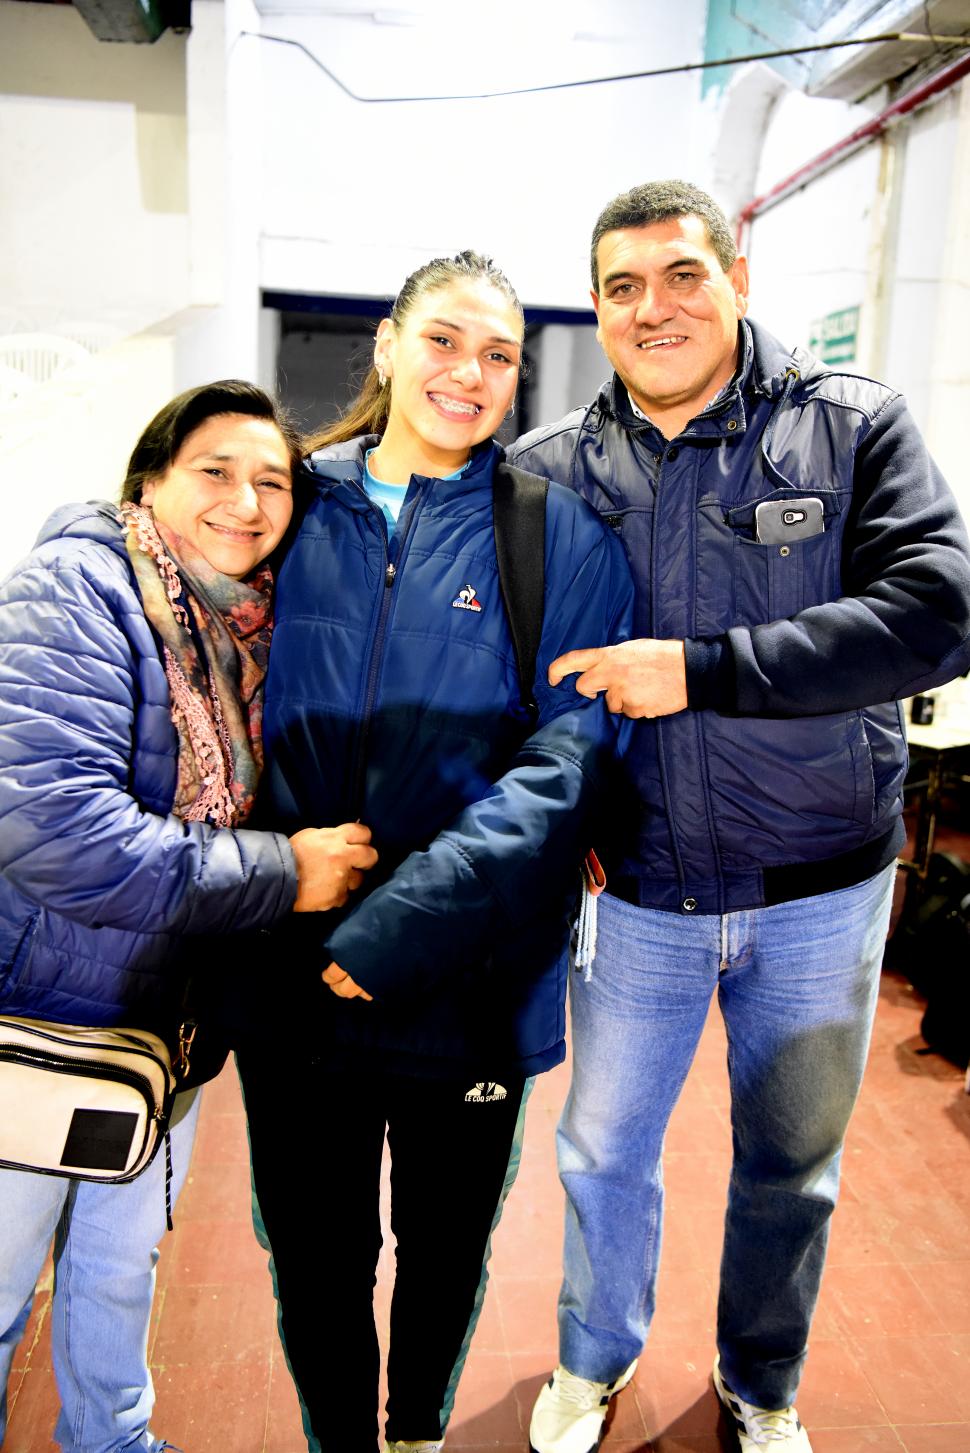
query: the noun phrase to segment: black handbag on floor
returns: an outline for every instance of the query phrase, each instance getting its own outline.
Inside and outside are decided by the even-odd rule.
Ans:
[[[964,1068],[970,1059],[970,864],[953,854],[934,853],[930,860],[925,884],[916,908],[903,916],[887,945],[886,966],[905,974],[928,1002],[921,1024],[921,1034],[931,1048]]]
[[[926,980],[927,1005],[921,1021],[921,1033],[931,1048],[963,1068],[970,1064],[970,876],[962,885],[965,890],[959,898],[954,896],[935,921],[924,947],[933,964]]]

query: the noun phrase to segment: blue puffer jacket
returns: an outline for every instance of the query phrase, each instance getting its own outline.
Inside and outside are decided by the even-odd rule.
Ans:
[[[970,667],[970,557],[960,514],[899,395],[869,379],[831,371],[800,350],[791,353],[757,325],[742,325],[744,356],[738,380],[672,442],[633,412],[619,379],[607,383],[591,406],[517,441],[509,461],[570,485],[594,504],[623,541],[638,583],[636,636],[686,639],[689,710],[635,725],[627,764],[640,792],[625,839],[617,832],[607,847],[611,891],[636,904],[681,912],[721,913],[836,889],[866,878],[894,858],[903,840],[900,814],[906,752],[899,699],[952,678]],[[824,532],[784,547],[756,542],[754,513],[758,502],[815,496],[824,503]]]
[[[291,920],[272,958],[301,966],[306,1032],[323,1055],[360,1066],[365,1048],[404,1072],[444,1075],[481,1067],[477,1078],[500,1078],[503,1069],[536,1073],[563,1058],[565,961],[568,910],[589,836],[591,811],[603,801],[614,759],[617,727],[601,701],[579,699],[571,685],[549,688],[545,672],[551,660],[568,649],[628,634],[633,589],[622,550],[594,513],[569,491],[552,485],[546,507],[545,610],[536,681],[537,725],[523,711],[511,637],[499,590],[492,520],[492,471],[500,452],[489,444],[478,450],[463,477],[450,481],[414,476],[390,545],[383,516],[360,487],[362,456],[371,439],[334,447],[311,458],[318,494],[281,571],[264,721],[267,762],[260,811],[287,833],[306,823],[332,824],[359,818],[371,827],[381,862],[334,927]],[[340,1000],[320,984],[320,974],[332,958],[375,998]]]
[[[164,670],[135,585],[114,505],[66,506],[51,516],[34,550],[0,586],[0,1012],[92,1025],[133,1023],[168,1030],[184,986],[171,964],[181,935],[222,933],[272,923],[290,910],[297,887],[292,853],[284,836],[184,822],[170,813],[176,785],[176,743]]]

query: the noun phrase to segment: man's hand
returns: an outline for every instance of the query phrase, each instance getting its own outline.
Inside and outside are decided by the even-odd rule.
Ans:
[[[575,684],[578,693],[591,698],[605,691],[608,710],[632,718],[657,717],[676,713],[687,707],[684,643],[678,640],[637,639],[611,646],[571,651],[553,661],[547,674],[552,687],[558,685],[567,674],[580,673]]]
[[[327,969],[322,972],[322,979],[338,997],[347,998],[360,997],[369,1002],[373,1002],[373,996],[368,993],[361,987],[344,971],[335,962],[331,962]]]
[[[377,851],[370,846],[370,829],[359,823],[346,823],[337,827],[323,829],[309,828],[299,831],[289,839],[295,857],[298,877],[298,889],[294,907],[295,912],[319,911],[343,906],[350,892],[361,886],[364,872],[377,862]]]

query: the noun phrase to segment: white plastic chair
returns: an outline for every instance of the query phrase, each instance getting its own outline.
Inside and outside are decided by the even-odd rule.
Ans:
[[[92,356],[89,350],[75,340],[48,333],[24,333],[11,333],[0,338],[0,365],[24,375],[35,383],[44,383],[67,369],[87,361]]]
[[[37,387],[36,381],[20,370],[0,362],[0,407],[11,403],[23,397]]]

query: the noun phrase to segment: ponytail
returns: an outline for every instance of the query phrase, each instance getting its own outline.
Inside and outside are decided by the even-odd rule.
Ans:
[[[390,381],[386,379],[381,383],[375,366],[371,365],[356,397],[342,414],[335,420],[304,439],[304,450],[308,454],[327,446],[347,441],[360,435],[373,434],[382,435],[386,427],[390,410],[391,394]]]

